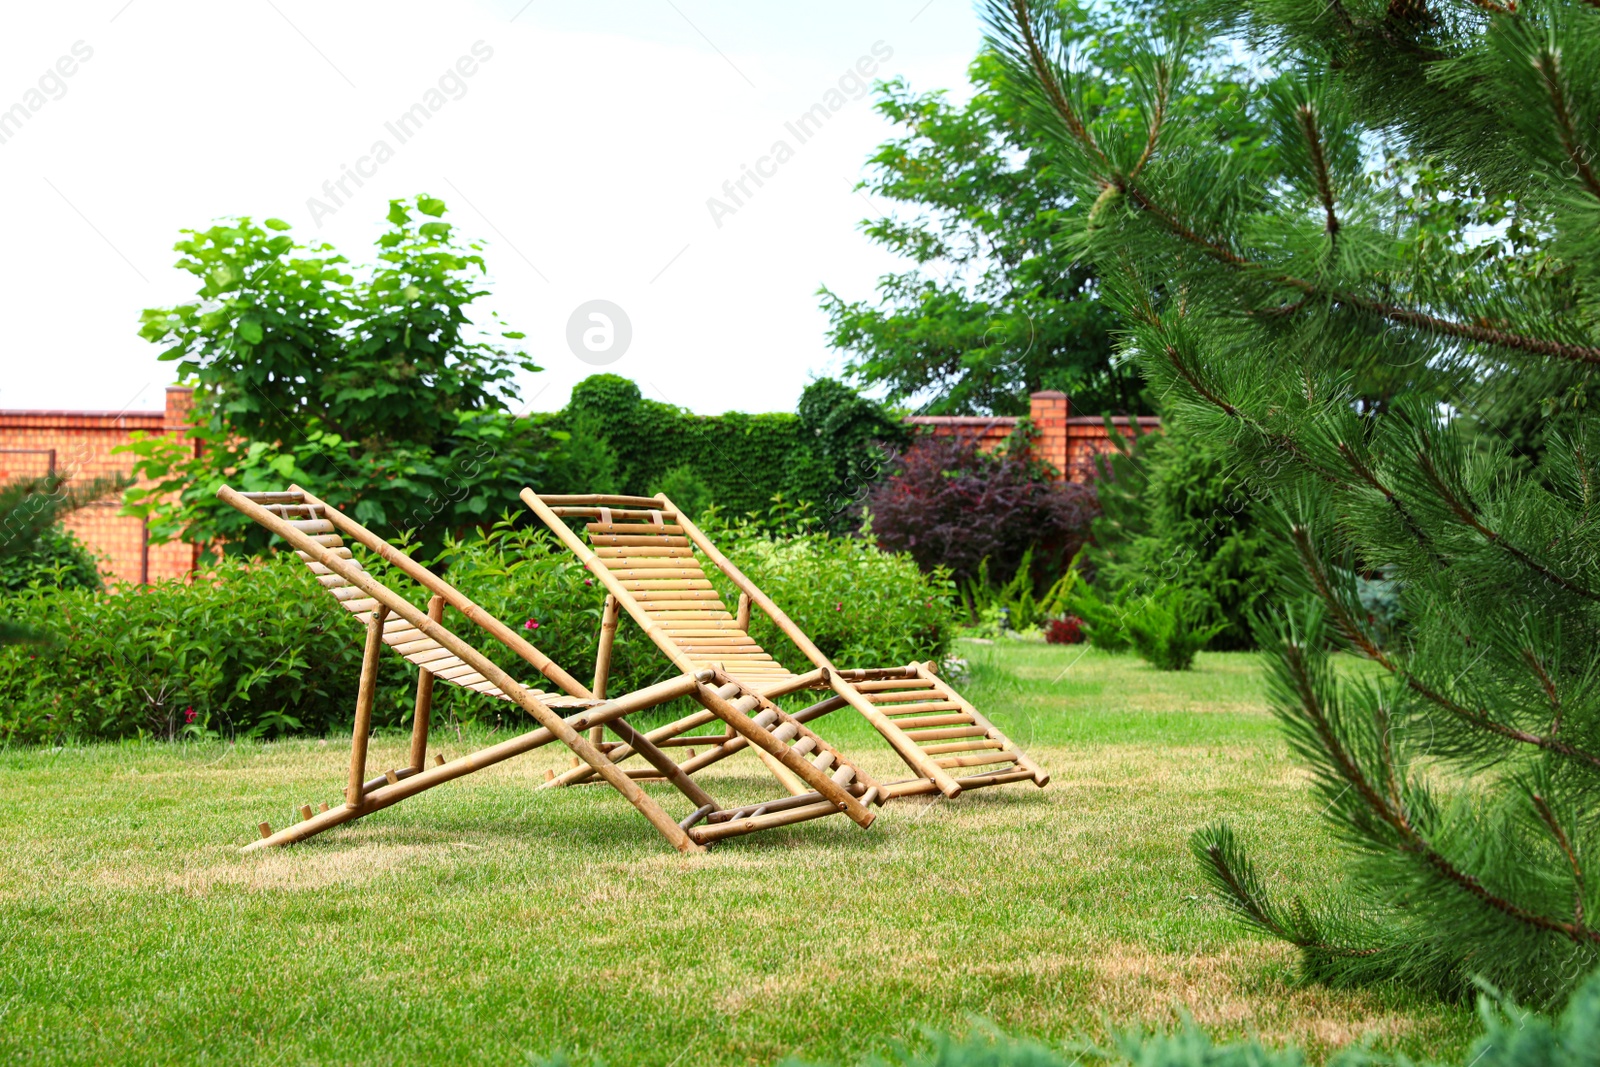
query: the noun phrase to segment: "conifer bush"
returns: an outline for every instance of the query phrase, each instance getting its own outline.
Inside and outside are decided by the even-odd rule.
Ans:
[[[1342,876],[1313,899],[1280,902],[1223,825],[1198,835],[1194,845],[1225,901],[1252,924],[1299,947],[1308,974],[1334,983],[1396,981],[1460,996],[1478,975],[1530,1002],[1558,1001],[1600,959],[1600,870],[1600,667],[1600,523],[1595,520],[1600,430],[1582,398],[1600,359],[1600,8],[1580,0],[1450,3],[1433,0],[1245,0],[1147,31],[1131,75],[1139,91],[1119,109],[1096,109],[1084,89],[1097,75],[1094,43],[1066,47],[1062,10],[1047,2],[988,0],[991,43],[1032,123],[1053,140],[1057,172],[1097,202],[1079,239],[1126,327],[1121,343],[1172,412],[1234,459],[1249,491],[1281,525],[1279,593],[1257,632],[1273,663],[1274,706],[1347,848]],[[1196,70],[1233,45],[1253,49],[1262,84],[1233,101],[1270,130],[1270,152],[1238,152],[1222,117],[1187,91]],[[1507,380],[1568,383],[1540,403],[1539,456],[1520,456],[1474,413]],[[1386,643],[1362,601],[1359,577],[1392,580],[1406,625]],[[1334,649],[1369,659],[1372,673],[1335,670]]]

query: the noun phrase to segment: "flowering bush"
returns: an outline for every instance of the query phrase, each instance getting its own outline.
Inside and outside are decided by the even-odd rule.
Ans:
[[[1068,616],[1050,620],[1047,626],[1045,636],[1048,644],[1078,644],[1085,640],[1082,630],[1082,620],[1076,616]]]

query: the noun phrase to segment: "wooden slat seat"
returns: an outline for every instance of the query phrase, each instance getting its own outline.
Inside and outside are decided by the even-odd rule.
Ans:
[[[598,666],[593,690],[579,683],[521,636],[443,580],[347,516],[295,487],[283,493],[240,494],[224,485],[218,496],[290,544],[332,601],[362,623],[367,632],[344,805],[300,808],[301,821],[274,834],[265,823],[253,848],[296,842],[442,783],[554,741],[565,744],[584,773],[603,776],[681,851],[694,852],[719,839],[841,813],[864,828],[874,820],[866,805],[882,802],[874,787],[815,736],[740,683],[713,670],[689,672],[620,698],[605,698],[605,670]],[[539,721],[540,727],[448,763],[436,752],[433,767],[425,766],[434,684],[452,685],[515,704]],[[366,779],[366,765],[379,658],[385,645],[418,667],[417,694],[409,764]],[[699,746],[727,752],[753,745],[791,795],[811,791],[806,803],[796,805],[780,797],[758,812],[722,808],[688,773]],[[627,715],[683,698],[693,698],[705,709],[690,717],[696,727],[720,720],[724,730],[715,734],[677,738],[690,757],[681,765],[626,720]],[[448,605],[539,671],[563,691],[548,692],[523,685],[441,623]],[[651,520],[647,534],[603,533],[620,550],[656,554],[689,544],[658,508],[646,508],[644,516]],[[652,595],[662,617],[715,615],[716,593],[702,577],[699,585],[680,584]],[[373,576],[344,542],[347,536],[432,594],[426,613]],[[690,817],[676,823],[634,781],[650,777],[665,778],[697,807]],[[638,754],[651,763],[650,769],[621,770],[614,761]],[[613,498],[600,498],[599,513],[608,519]],[[600,731],[609,729],[619,740],[605,741]],[[761,723],[747,716],[761,708]]]
[[[1043,787],[1050,776],[936,673],[932,663],[872,671],[838,671],[809,638],[718,551],[708,538],[665,497],[546,497],[524,490],[520,497],[583,562],[674,663],[685,669],[717,668],[762,695],[785,693],[804,686],[829,687],[837,694],[813,705],[818,716],[848,704],[866,717],[920,777],[884,787],[886,796],[936,790],[952,798],[964,790],[1030,778]],[[756,604],[811,661],[816,672],[797,676],[746,633],[748,609]],[[701,564],[703,554],[742,592],[738,618],[724,602]],[[561,521],[568,517],[586,517],[587,546]]]
[[[585,524],[585,532],[597,555],[656,623],[674,633],[679,648],[687,654],[692,670],[720,666],[730,675],[763,688],[796,677],[752,638],[736,628],[735,618],[705,572],[681,524],[649,521],[653,512],[646,510],[641,521],[620,521],[606,508],[607,516]],[[650,577],[670,570],[671,578]],[[705,624],[727,624],[725,628]]]

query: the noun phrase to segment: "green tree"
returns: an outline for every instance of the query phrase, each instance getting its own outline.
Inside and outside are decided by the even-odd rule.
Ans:
[[[1307,974],[1333,982],[1399,981],[1461,995],[1475,973],[1527,1000],[1558,1000],[1600,958],[1600,882],[1590,869],[1600,841],[1600,678],[1592,641],[1600,626],[1600,526],[1593,519],[1600,427],[1582,414],[1546,428],[1537,467],[1468,417],[1481,385],[1524,373],[1588,376],[1600,361],[1600,172],[1600,10],[1576,0],[1461,4],[1353,0],[1246,0],[1215,15],[1217,38],[1250,43],[1274,79],[1240,101],[1271,133],[1268,153],[1240,153],[1220,131],[1221,117],[1187,95],[1209,45],[1178,28],[1146,34],[1132,66],[1130,105],[1113,115],[1087,106],[1098,57],[1078,46],[1066,11],[1022,0],[988,0],[992,44],[1062,176],[1096,204],[1074,250],[1105,267],[1104,289],[1154,392],[1236,461],[1247,486],[1282,523],[1283,595],[1260,631],[1271,654],[1271,698],[1296,752],[1310,765],[1320,804],[1345,844],[1340,877],[1316,900],[1275,901],[1226,825],[1196,835],[1195,848],[1226,902],[1245,920],[1300,947]],[[1450,188],[1508,208],[1504,224],[1488,235],[1443,232],[1418,204],[1405,172],[1376,157],[1379,144],[1439,168]],[[1361,601],[1360,577],[1379,572],[1397,580],[1409,627],[1405,640],[1386,647]],[[1373,675],[1335,670],[1334,648],[1369,658]],[[1440,404],[1432,386],[1441,370],[1463,385],[1458,403]]]
[[[925,409],[934,414],[1027,414],[1030,392],[1054,388],[1068,393],[1077,411],[1151,414],[1152,405],[1132,361],[1116,358],[1112,337],[1116,316],[1101,298],[1098,266],[1074,243],[1094,198],[1059,174],[1048,138],[1030,123],[1006,87],[1008,74],[994,56],[983,53],[968,69],[974,92],[967,104],[956,106],[942,92],[916,93],[901,79],[881,85],[877,111],[907,132],[879,146],[859,187],[896,205],[892,212],[862,224],[871,240],[911,262],[912,269],[880,278],[874,298],[851,302],[825,287],[819,295],[830,320],[829,343],[848,354],[848,372],[863,385],[882,388],[891,401],[932,396]],[[1086,87],[1084,106],[1094,114],[1116,115],[1131,106],[1126,53],[1135,40],[1122,23],[1147,14],[1138,4],[1094,5],[1072,1],[1067,31],[1078,46],[1097,45],[1109,59]],[[1189,87],[1197,101],[1218,108],[1238,93],[1238,72],[1219,61],[1210,80]],[[1241,121],[1224,135],[1251,144],[1260,134]]]
[[[521,485],[536,479],[548,448],[547,435],[530,420],[511,418],[515,372],[540,370],[528,357],[499,343],[524,336],[505,329],[492,339],[468,317],[468,306],[485,293],[478,279],[486,269],[479,244],[458,244],[441,200],[391,201],[375,264],[355,272],[328,244],[298,245],[280,220],[235,219],[203,231],[185,231],[177,266],[200,280],[196,302],[144,312],[141,337],[167,347],[161,356],[197,385],[193,436],[203,445],[196,457],[189,442],[153,437],[136,442],[137,472],[156,484],[128,495],[132,512],[148,516],[156,540],[182,536],[201,543],[225,542],[229,550],[256,551],[267,538],[254,524],[214,499],[215,488],[226,481],[246,490],[273,489],[295,481],[378,529],[411,530],[432,549],[451,531],[489,522]]]

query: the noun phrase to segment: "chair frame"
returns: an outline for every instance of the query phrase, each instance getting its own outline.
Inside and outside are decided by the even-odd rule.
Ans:
[[[703,669],[707,658],[692,656],[674,635],[656,621],[642,597],[626,587],[603,558],[565,525],[564,518],[598,519],[613,546],[644,544],[644,537],[615,534],[618,519],[636,521],[639,535],[654,536],[671,522],[741,593],[731,621],[715,617],[726,612],[719,598],[691,593],[671,594],[701,600],[680,614],[686,619],[705,619],[705,625],[732,629],[747,638],[751,607],[759,607],[811,662],[814,670],[797,676],[748,657],[726,671],[731,677],[744,677],[767,700],[805,689],[830,689],[833,695],[794,715],[802,724],[848,705],[870,722],[918,777],[880,786],[881,798],[936,792],[953,799],[964,790],[1032,779],[1040,788],[1048,784],[1049,775],[936,673],[935,663],[913,663],[901,667],[842,671],[662,493],[652,497],[595,494],[540,496],[526,487],[519,496],[607,589],[607,618],[619,606],[682,671]],[[548,784],[570,785],[593,776],[580,767]],[[683,720],[650,734],[657,743],[668,743]],[[988,770],[955,777],[949,770],[1010,764],[1010,769]],[[683,765],[697,769],[724,756],[715,751]],[[601,657],[607,657],[614,629],[602,632]]]
[[[304,804],[299,822],[274,834],[267,822],[258,826],[262,838],[244,847],[245,851],[300,841],[436,786],[558,740],[588,769],[617,789],[680,852],[697,853],[716,840],[843,812],[864,829],[875,820],[869,806],[882,801],[874,786],[830,745],[737,680],[714,670],[699,670],[608,701],[603,697],[610,650],[602,651],[594,692],[583,686],[530,643],[443,580],[341,512],[294,485],[285,493],[240,493],[224,485],[217,496],[287,542],[343,606],[365,624],[366,634],[344,805],[314,812]],[[701,722],[715,721],[777,768],[790,797],[726,809],[646,735],[627,724],[625,716],[685,696],[702,704]],[[512,701],[534,718],[539,728],[451,761],[436,753],[433,767],[425,766],[435,680],[441,680]],[[367,753],[379,655],[386,643],[420,666],[408,765],[367,781]],[[454,608],[566,691],[559,697],[528,689],[441,623],[446,605]],[[343,544],[340,532],[360,542],[432,593],[426,614],[366,572]],[[639,778],[664,778],[696,806],[692,815],[677,823],[636,783]],[[652,765],[649,771],[623,771],[607,752],[642,755]],[[595,733],[608,726],[622,741],[602,742]],[[564,719],[554,707],[576,705],[582,709]],[[796,795],[790,781],[802,783],[805,792]]]

